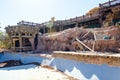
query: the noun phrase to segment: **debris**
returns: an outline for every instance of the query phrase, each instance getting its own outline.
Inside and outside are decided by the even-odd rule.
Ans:
[[[94,51],[104,52],[108,51],[106,52],[116,52],[111,49],[114,48],[120,48],[120,28],[118,27],[112,27],[102,28],[88,29],[80,28],[76,27],[74,28],[70,28],[63,31],[47,34],[39,35],[38,40],[37,52],[38,51],[82,51],[80,50],[85,51],[89,50],[95,52]],[[84,42],[84,45],[78,44],[80,43],[76,41],[76,36],[83,44]],[[30,40],[33,47],[34,44],[33,40]],[[104,39],[105,35],[108,36],[110,37],[106,39]],[[115,51],[118,52],[118,51],[119,50]],[[85,44],[86,46],[84,46]],[[87,45],[88,47],[86,47]],[[87,48],[89,47],[89,49]]]

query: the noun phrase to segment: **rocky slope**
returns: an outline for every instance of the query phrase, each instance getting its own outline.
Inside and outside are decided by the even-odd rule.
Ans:
[[[120,52],[120,27],[110,26],[112,27],[103,28],[87,29],[75,27],[76,28],[72,28],[59,32],[52,33],[40,35],[38,36],[38,40],[37,51],[78,51],[76,50],[81,51],[88,51],[91,49],[92,50],[94,51],[107,52],[105,51],[110,52]],[[32,39],[30,39],[31,43],[33,47],[34,50],[34,40]],[[80,40],[78,42],[76,39],[76,38]],[[88,49],[89,47],[90,49]]]

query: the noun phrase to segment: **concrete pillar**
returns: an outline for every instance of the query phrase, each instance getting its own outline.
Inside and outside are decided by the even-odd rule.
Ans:
[[[10,43],[11,45],[10,46],[11,50],[13,46],[13,42],[11,41],[13,41],[11,37],[10,38]]]
[[[20,52],[22,52],[22,46],[23,48],[22,43],[22,38],[20,32],[19,34],[19,42],[20,46],[19,49],[20,47]]]
[[[43,33],[45,33],[45,27],[44,25]]]
[[[75,27],[79,27],[79,24],[77,23],[76,22]]]

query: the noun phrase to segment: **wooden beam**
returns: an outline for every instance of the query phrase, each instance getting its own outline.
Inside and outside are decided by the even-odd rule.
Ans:
[[[81,39],[87,36],[91,31],[90,31],[86,33]]]
[[[95,50],[95,42],[94,40],[92,50]]]
[[[97,38],[94,31],[92,31],[93,35],[94,35],[94,39],[97,40]]]
[[[90,48],[85,44],[76,37],[76,40],[85,47],[91,51],[93,52],[95,51]]]
[[[97,39],[97,38],[94,31],[92,31],[92,32],[94,36],[94,39],[96,40],[94,40],[92,49],[94,50],[95,48],[95,42]]]

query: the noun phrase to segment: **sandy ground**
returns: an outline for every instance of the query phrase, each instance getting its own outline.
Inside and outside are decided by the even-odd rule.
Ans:
[[[16,70],[15,67],[10,69],[8,68],[0,69],[0,80],[76,80],[74,79],[73,78],[68,76],[61,72],[51,68],[47,67],[43,67],[39,66],[41,67],[36,67],[32,68],[34,67],[26,69],[24,68],[22,69],[19,67],[18,66]],[[31,65],[29,66],[29,65],[25,65],[27,66],[20,66],[23,67],[33,66]]]

